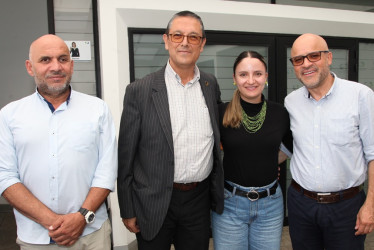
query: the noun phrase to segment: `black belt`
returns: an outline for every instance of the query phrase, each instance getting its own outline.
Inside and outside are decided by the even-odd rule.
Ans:
[[[269,189],[269,195],[267,190],[266,190],[259,192],[255,191],[257,190],[244,191],[237,188],[236,189],[235,193],[232,194],[237,195],[245,197],[252,201],[255,201],[259,199],[267,197],[267,196],[275,194],[278,184],[277,182],[270,188]],[[226,181],[224,184],[225,189],[233,193],[234,187],[229,184]]]
[[[348,189],[337,192],[328,192],[330,193],[324,192],[326,193],[313,192],[305,189],[300,186],[296,181],[292,180],[291,182],[291,186],[292,186],[299,192],[301,192],[306,196],[312,199],[317,201],[319,203],[333,203],[337,202],[341,200],[345,200],[353,198],[356,195],[362,190],[362,185],[354,187],[352,187]]]

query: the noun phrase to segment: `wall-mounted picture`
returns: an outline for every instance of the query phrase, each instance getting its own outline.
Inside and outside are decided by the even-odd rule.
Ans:
[[[65,41],[70,51],[70,54],[73,60],[80,61],[87,61],[91,60],[91,46],[90,41]]]

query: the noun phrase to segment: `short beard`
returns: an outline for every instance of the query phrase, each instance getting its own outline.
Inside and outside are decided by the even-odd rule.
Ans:
[[[308,89],[314,89],[320,87],[327,78],[330,73],[328,66],[327,68],[323,68],[319,73],[318,78],[316,81],[317,82],[308,83],[303,81],[302,78],[302,77],[297,76],[298,80]]]
[[[50,86],[44,81],[39,81],[39,79],[35,79],[35,82],[36,80],[38,90],[41,95],[45,95],[52,98],[56,98],[61,96],[65,94],[68,90],[69,91],[70,86],[71,76],[70,76],[63,85],[59,86]]]
[[[56,98],[63,95],[64,94],[69,90],[70,84],[69,84],[70,82],[66,81],[62,86],[56,87],[51,87],[44,83],[39,84],[38,86],[38,90],[40,94],[55,98]]]
[[[321,82],[320,80],[320,76],[316,82],[308,83],[309,82],[304,82],[302,78],[300,77],[298,77],[298,80],[308,89],[314,89],[320,86]]]

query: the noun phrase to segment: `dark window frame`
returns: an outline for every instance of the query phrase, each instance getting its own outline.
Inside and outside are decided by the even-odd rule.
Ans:
[[[55,25],[54,8],[54,4],[53,0],[47,0],[47,7],[48,25],[48,33],[51,34],[55,34]]]

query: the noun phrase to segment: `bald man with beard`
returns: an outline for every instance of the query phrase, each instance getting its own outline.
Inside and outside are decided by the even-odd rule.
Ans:
[[[17,242],[22,250],[58,249],[68,247],[74,250],[94,249],[101,250],[111,248],[110,237],[111,229],[104,202],[109,193],[114,190],[117,168],[117,150],[114,125],[107,105],[101,99],[73,91],[70,85],[74,63],[71,59],[68,48],[62,39],[54,35],[44,35],[33,42],[30,47],[29,58],[26,62],[26,71],[34,78],[36,85],[36,93],[4,106],[0,113],[0,194],[13,206],[17,225]]]
[[[290,166],[293,179],[288,191],[288,216],[293,249],[337,249],[341,250],[364,249],[365,235],[371,232],[374,228],[374,92],[369,88],[359,83],[341,79],[329,69],[333,58],[326,42],[322,37],[314,34],[303,34],[296,39],[291,50],[291,62],[296,76],[304,86],[288,95],[285,100],[285,105],[290,115],[291,127],[294,140],[294,150]],[[362,187],[367,178],[370,185],[366,197]]]

